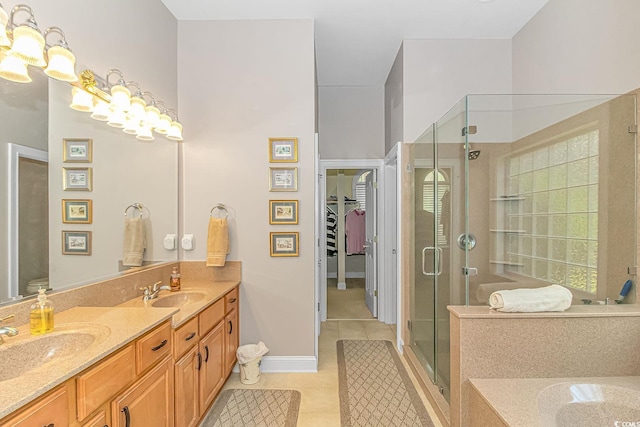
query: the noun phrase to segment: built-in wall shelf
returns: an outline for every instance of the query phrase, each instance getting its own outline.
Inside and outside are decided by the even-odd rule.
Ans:
[[[499,229],[491,229],[488,231],[496,233],[520,234],[525,234],[526,232],[526,230],[519,230]]]
[[[525,265],[522,263],[507,261],[493,260],[489,260],[490,264],[501,265],[508,266],[512,266],[521,267]]]
[[[490,198],[490,201],[516,201],[525,200],[525,198],[521,196],[500,196],[496,198]]]

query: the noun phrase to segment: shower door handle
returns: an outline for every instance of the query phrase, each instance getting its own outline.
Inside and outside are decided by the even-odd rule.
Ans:
[[[436,274],[437,276],[441,275],[442,271],[442,248],[437,246],[436,251],[436,266],[437,266],[436,270]]]
[[[437,251],[437,247],[428,246],[423,248],[422,253],[422,271],[423,275],[428,276],[436,276],[438,272],[428,272],[425,270],[426,266],[426,255],[427,251]]]

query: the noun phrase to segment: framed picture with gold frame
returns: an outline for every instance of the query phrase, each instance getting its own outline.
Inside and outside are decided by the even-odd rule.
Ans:
[[[298,168],[295,167],[283,168],[270,167],[269,191],[275,192],[280,191],[288,191],[293,192],[297,191],[298,183]]]
[[[295,257],[299,256],[299,232],[270,232],[270,253],[271,257]]]
[[[273,225],[294,225],[298,224],[298,200],[269,200],[269,223]]]
[[[63,168],[63,190],[68,191],[92,191],[92,168],[88,167],[83,168]]]
[[[282,137],[278,138],[269,138],[269,162],[274,163],[284,162],[295,163],[298,161],[298,151],[297,138],[293,137]]]
[[[91,231],[62,231],[62,254],[67,255],[91,255],[92,233]]]
[[[92,200],[86,199],[82,200],[78,199],[62,199],[62,223],[88,224],[92,224]]]
[[[77,139],[65,138],[63,141],[63,162],[70,163],[92,163],[92,139]]]

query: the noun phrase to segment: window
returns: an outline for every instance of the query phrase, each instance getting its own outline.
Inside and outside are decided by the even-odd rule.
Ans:
[[[598,210],[599,131],[594,130],[508,159],[508,195],[519,196],[522,200],[510,202],[505,221],[505,228],[511,231],[506,236],[505,248],[507,259],[517,261],[518,266],[508,267],[520,274],[592,293],[596,292],[597,278]]]
[[[448,241],[447,237],[449,230],[447,225],[450,221],[450,197],[451,185],[450,180],[447,174],[441,170],[437,172],[438,188],[437,207],[434,201],[434,190],[436,171],[432,170],[424,177],[423,188],[423,210],[434,213],[434,206],[436,207],[439,219],[437,227],[438,245],[447,245]],[[446,208],[443,212],[443,198],[445,201]]]
[[[367,170],[354,177],[352,191],[353,197],[359,204],[359,208],[362,210],[366,210],[366,182],[367,176],[372,172],[369,170]]]

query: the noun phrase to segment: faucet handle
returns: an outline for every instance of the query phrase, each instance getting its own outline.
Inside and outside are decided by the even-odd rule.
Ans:
[[[12,314],[0,319],[0,323],[13,320],[15,318],[15,314]]]
[[[139,288],[143,293],[144,296],[148,296],[151,292],[150,287],[152,286],[147,286],[149,287],[143,287]]]
[[[162,284],[162,281],[159,281],[153,284],[153,289],[152,287],[153,292],[157,291],[159,286]]]

